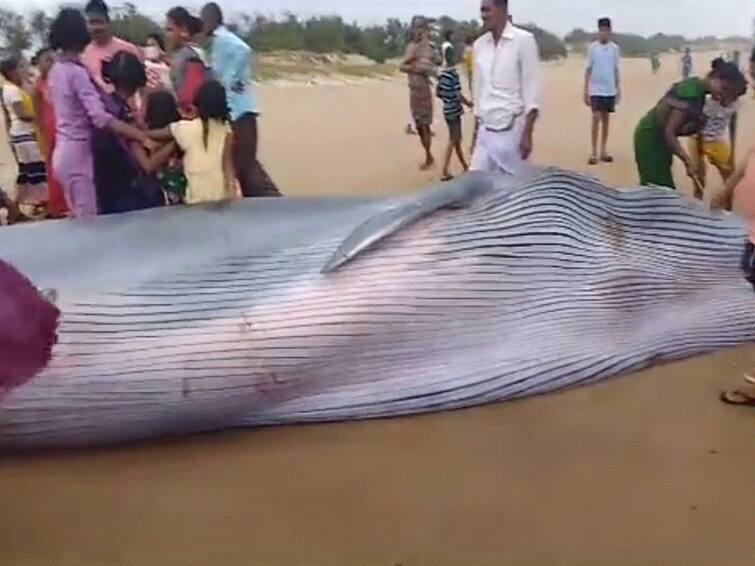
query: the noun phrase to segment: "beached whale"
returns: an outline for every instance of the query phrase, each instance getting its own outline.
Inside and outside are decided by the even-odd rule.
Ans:
[[[0,450],[91,445],[234,427],[389,416],[464,407],[543,393],[592,382],[649,365],[755,340],[755,295],[739,271],[746,230],[736,217],[712,212],[669,191],[645,187],[617,191],[589,178],[553,168],[507,177],[472,174],[419,194],[389,199],[271,199],[145,211],[81,221],[59,221],[0,229],[0,319],[37,325],[3,350],[0,328],[0,377]],[[59,311],[55,344],[49,322]]]

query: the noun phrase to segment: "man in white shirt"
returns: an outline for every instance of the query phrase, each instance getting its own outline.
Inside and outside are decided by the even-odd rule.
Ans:
[[[474,44],[474,86],[473,90],[475,114],[479,123],[479,133],[472,159],[471,170],[515,174],[530,156],[533,148],[533,129],[539,113],[539,62],[538,49],[533,35],[511,24],[508,14],[508,0],[481,0],[481,10],[484,32]]]
[[[588,162],[591,165],[597,165],[599,161],[610,164],[614,160],[606,150],[609,130],[610,114],[614,113],[616,104],[620,101],[620,85],[619,72],[620,54],[619,47],[611,41],[612,27],[610,18],[601,18],[598,22],[598,40],[591,44],[587,57],[584,91],[584,103],[592,109],[592,152]],[[599,155],[597,147],[598,143],[599,129],[602,125],[602,134]]]

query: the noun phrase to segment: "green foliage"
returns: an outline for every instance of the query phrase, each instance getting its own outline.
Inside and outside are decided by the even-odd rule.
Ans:
[[[534,36],[538,46],[540,58],[547,61],[567,57],[567,51],[565,43],[555,35],[540,28],[534,24],[531,23],[518,26],[531,32]]]
[[[16,57],[20,56],[31,47],[31,34],[26,25],[24,17],[10,10],[4,9],[0,9],[0,36],[3,42],[2,47],[3,56],[12,56]]]
[[[620,48],[622,56],[629,57],[644,57],[654,52],[659,53],[681,51],[692,42],[679,35],[666,35],[660,33],[647,38],[634,34],[614,33],[612,39]],[[566,35],[565,42],[571,46],[574,51],[585,51],[588,45],[597,39],[597,33],[590,33],[578,28]],[[712,38],[714,43],[718,43],[716,38]]]
[[[111,25],[113,33],[117,36],[138,45],[144,45],[148,36],[153,33],[161,33],[161,28],[159,24],[145,15],[139,13],[133,4],[127,3],[122,8],[117,10],[111,18]]]
[[[43,10],[38,10],[33,12],[29,21],[29,30],[33,37],[40,46],[46,46],[49,42],[49,32],[52,22],[52,18],[48,16]]]

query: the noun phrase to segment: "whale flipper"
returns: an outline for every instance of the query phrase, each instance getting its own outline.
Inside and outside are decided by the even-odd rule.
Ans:
[[[495,189],[494,176],[473,171],[464,175],[451,182],[445,183],[427,191],[403,199],[396,204],[372,215],[364,222],[355,228],[341,244],[322,269],[321,273],[326,274],[337,270],[363,252],[369,250],[381,241],[423,218],[443,209],[458,209],[467,207],[480,196]]]

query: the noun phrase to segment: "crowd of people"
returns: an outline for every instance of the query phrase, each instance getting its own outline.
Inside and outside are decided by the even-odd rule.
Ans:
[[[161,206],[263,196],[281,196],[278,189],[257,159],[257,121],[259,113],[252,74],[252,49],[224,26],[222,9],[215,3],[205,5],[200,18],[177,6],[166,14],[165,38],[172,55],[167,55],[165,39],[157,34],[150,35],[144,46],[136,46],[112,34],[109,8],[103,0],[90,0],[82,12],[73,8],[63,8],[52,23],[49,44],[38,51],[29,66],[21,57],[0,61],[3,80],[2,103],[11,149],[18,165],[15,200],[0,190],[0,208],[4,208],[9,220],[95,216]]]
[[[38,77],[32,82],[28,66],[19,58],[0,62],[3,79],[2,102],[9,139],[18,165],[17,198],[13,204],[0,189],[0,209],[12,210],[17,217],[82,217],[161,206],[259,196],[280,196],[279,191],[257,159],[258,116],[249,46],[225,26],[221,9],[214,3],[206,4],[198,18],[179,6],[167,11],[165,37],[172,54],[168,57],[162,37],[153,34],[142,48],[112,36],[108,6],[101,0],[90,0],[83,12],[69,7],[60,11],[51,28],[50,43],[34,57]],[[482,33],[466,39],[464,55],[455,51],[452,33],[446,35],[439,51],[430,41],[428,21],[415,17],[400,70],[408,75],[411,112],[424,155],[422,170],[433,167],[432,132],[434,97],[441,98],[449,136],[443,163],[443,180],[451,180],[450,163],[455,152],[462,168],[515,175],[532,153],[540,96],[540,63],[534,35],[513,24],[506,0],[481,0]],[[747,80],[736,61],[715,60],[706,76],[694,76],[690,50],[682,56],[682,76],[638,123],[634,135],[634,152],[640,183],[674,190],[673,157],[681,159],[700,199],[706,184],[706,162],[716,167],[726,184],[724,192],[713,200],[714,206],[736,209],[751,227],[741,265],[755,288],[755,147],[739,165],[735,164],[738,102],[747,90]],[[612,37],[611,19],[598,20],[598,38],[588,49],[584,85],[584,102],[592,112],[591,150],[588,165],[614,162],[608,148],[610,118],[621,101],[620,52]],[[475,123],[471,160],[468,164],[462,145],[462,118],[465,107],[473,111]],[[726,393],[724,401],[755,406],[754,387]],[[464,61],[470,96],[465,96],[456,64]],[[750,74],[755,82],[755,49],[750,57]]]

